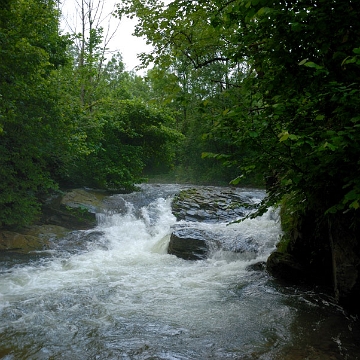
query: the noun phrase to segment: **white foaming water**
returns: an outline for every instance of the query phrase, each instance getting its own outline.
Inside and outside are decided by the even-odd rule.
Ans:
[[[29,264],[16,266],[4,272],[0,278],[0,314],[2,318],[0,329],[3,334],[0,354],[7,354],[7,359],[27,358],[32,359],[64,358],[83,359],[224,359],[255,354],[269,354],[274,344],[287,343],[290,339],[288,330],[293,318],[291,308],[283,303],[283,296],[267,285],[268,277],[265,272],[247,271],[247,266],[258,261],[264,261],[274,247],[280,233],[279,223],[270,212],[259,218],[235,224],[196,224],[202,229],[212,231],[227,239],[234,239],[238,236],[249,238],[257,245],[257,252],[250,254],[216,251],[207,260],[187,261],[166,253],[172,226],[177,222],[171,211],[171,198],[160,197],[136,210],[131,203],[127,203],[127,211],[122,214],[115,213],[99,214],[96,231],[100,234],[98,240],[88,244],[88,250],[80,253],[59,255]]]

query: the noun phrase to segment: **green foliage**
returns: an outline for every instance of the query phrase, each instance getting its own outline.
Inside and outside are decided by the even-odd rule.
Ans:
[[[280,203],[280,213],[282,232],[283,232],[280,240],[277,246],[277,251],[284,252],[290,252],[291,241],[299,236],[298,232],[300,228],[301,219],[305,212],[306,204],[298,198],[296,193],[291,193],[284,195]]]
[[[164,171],[171,167],[174,160],[175,148],[182,135],[174,129],[173,118],[168,110],[161,109],[158,104],[149,102],[149,86],[143,79],[132,73],[127,73],[120,54],[116,54],[106,62],[103,40],[103,29],[92,27],[95,22],[91,20],[89,33],[73,34],[66,36],[59,35],[59,15],[56,1],[16,0],[3,5],[0,10],[0,226],[28,224],[36,219],[40,209],[39,196],[58,186],[71,186],[78,185],[132,190],[134,183],[141,181],[145,172]]]
[[[357,43],[360,30],[356,20],[360,6],[346,2],[328,2],[306,7],[300,1],[286,7],[281,4],[272,6],[266,17],[255,15],[261,24],[257,30],[262,37],[261,53],[254,56],[254,61],[258,63],[263,71],[262,77],[255,80],[258,88],[264,95],[262,101],[265,109],[257,115],[254,129],[261,137],[260,144],[268,151],[259,159],[264,165],[268,164],[272,172],[276,173],[277,183],[271,190],[270,194],[274,203],[286,193],[294,192],[305,200],[309,208],[317,208],[321,211],[338,210],[356,206],[356,197],[354,192],[358,186],[359,171],[358,156],[359,152],[356,119],[359,113],[359,81],[360,69],[355,65],[346,69],[342,64],[347,55],[352,52]],[[301,24],[301,32],[298,25],[289,29],[285,26],[286,22],[293,24]],[[337,26],[331,29],[324,23],[331,20]],[[251,34],[252,41],[260,41],[258,34],[255,39]]]
[[[17,0],[9,3],[8,7],[2,7],[0,11],[0,170],[0,226],[27,223],[35,218],[40,207],[37,200],[37,194],[56,186],[51,177],[53,160],[57,153],[61,151],[64,144],[61,134],[64,125],[57,103],[55,68],[66,62],[66,56],[62,50],[66,47],[66,38],[59,36],[57,31],[58,17],[54,2],[50,1],[44,3],[32,0]]]
[[[173,86],[172,98],[168,96],[172,104],[178,99],[185,99],[186,111],[181,120],[188,142],[185,147],[194,156],[200,149],[206,158],[221,160],[225,165],[238,167],[239,174],[234,183],[251,171],[262,173],[268,184],[269,194],[261,206],[259,213],[278,203],[285,194],[292,194],[316,213],[324,215],[341,211],[355,211],[360,205],[359,123],[360,40],[360,3],[353,1],[307,1],[275,2],[271,0],[235,1],[216,0],[208,1],[172,1],[167,7],[158,1],[123,1],[119,9],[120,14],[135,14],[140,20],[136,31],[139,36],[146,36],[154,48],[153,52],[143,58],[145,64],[152,60],[162,69],[169,69],[177,78],[177,87]],[[181,83],[179,74],[186,74],[186,83]],[[197,111],[189,108],[188,103],[197,104]],[[215,89],[214,84],[225,84],[221,89]]]
[[[134,188],[134,184],[144,180],[144,171],[158,167],[169,168],[173,160],[173,145],[181,135],[171,129],[173,119],[164,111],[157,110],[154,104],[150,105],[139,98],[147,99],[148,87],[144,80],[132,73],[127,73],[120,53],[113,55],[109,61],[105,62],[105,53],[102,42],[102,29],[91,29],[89,36],[86,40],[83,34],[79,34],[80,46],[71,48],[74,58],[74,64],[61,70],[61,84],[63,88],[63,99],[62,105],[66,118],[72,119],[72,131],[68,137],[71,151],[65,160],[59,180],[62,185],[71,186],[86,186],[115,189],[130,190]]]
[[[75,159],[70,167],[68,176],[70,181],[78,185],[85,185],[94,187],[131,190],[135,184],[143,181],[143,168],[170,167],[174,157],[172,145],[177,142],[180,134],[169,127],[173,120],[165,113],[147,105],[139,100],[113,100],[100,104],[96,117],[91,120],[92,128],[87,128],[84,146],[88,151],[81,154]]]
[[[34,219],[38,208],[37,194],[60,184],[129,189],[145,175],[164,172],[176,165],[186,175],[203,183],[214,179],[230,181],[235,185],[263,177],[267,181],[268,195],[259,209],[259,214],[289,195],[300,204],[305,204],[301,211],[311,211],[322,216],[356,211],[360,205],[360,108],[360,22],[360,3],[353,1],[294,1],[250,0],[172,1],[167,6],[155,0],[123,1],[119,8],[119,15],[138,16],[139,23],[135,31],[140,36],[145,36],[153,46],[152,53],[142,55],[144,65],[154,61],[155,66],[144,79],[125,71],[120,53],[106,61],[103,43],[103,29],[90,27],[89,34],[72,34],[74,42],[70,48],[68,38],[58,34],[58,15],[54,1],[16,0],[0,8],[0,224],[25,223]]]
[[[238,106],[247,101],[241,90],[244,66],[240,68],[224,52],[228,45],[223,33],[226,29],[214,27],[207,17],[215,8],[212,3],[204,4],[173,2],[167,8],[157,2],[131,1],[122,3],[120,11],[124,14],[134,12],[140,20],[137,30],[138,35],[145,35],[154,47],[153,53],[143,57],[145,65],[148,60],[153,60],[157,66],[147,74],[154,101],[173,110],[177,120],[177,128],[186,136],[177,152],[177,173],[186,175],[186,180],[204,183],[218,182],[227,183],[238,174],[239,161],[248,150],[234,139],[236,132],[236,119],[227,119],[225,124],[222,114],[226,114],[234,106]],[[255,175],[246,180],[254,181]],[[220,159],[224,160],[221,167]]]

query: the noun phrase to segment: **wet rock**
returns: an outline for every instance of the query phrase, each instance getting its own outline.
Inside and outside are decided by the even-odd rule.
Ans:
[[[108,195],[104,192],[82,189],[76,189],[63,193],[57,193],[43,200],[42,214],[39,220],[35,225],[15,230],[12,229],[0,230],[0,251],[8,251],[20,253],[26,253],[43,250],[49,248],[49,243],[64,237],[72,231],[90,229],[97,225],[96,212],[103,208],[103,200]]]
[[[249,253],[256,254],[258,253],[259,245],[252,237],[248,237],[241,235],[239,235],[234,238],[230,239],[229,239],[221,237],[219,239],[221,246],[222,250],[229,251],[237,253]]]
[[[55,250],[68,252],[73,254],[80,253],[89,249],[94,245],[97,249],[101,248],[107,251],[108,247],[106,241],[102,241],[104,233],[98,230],[88,230],[86,231],[74,231],[70,232],[60,239],[56,241],[51,242],[50,247]]]
[[[66,206],[73,208],[79,208],[86,209],[92,213],[96,213],[99,209],[103,208],[103,203],[104,199],[107,194],[105,191],[98,191],[87,189],[74,189],[67,192],[61,197],[60,203]]]
[[[29,235],[40,238],[46,242],[51,241],[64,236],[69,232],[69,229],[59,226],[49,224],[51,225],[34,225],[26,228],[22,231],[24,234]]]
[[[177,219],[178,220],[210,222],[230,222],[242,218],[250,211],[254,210],[257,204],[253,202],[251,198],[243,194],[241,194],[235,189],[211,187],[207,187],[205,188],[192,188],[183,190],[174,197],[172,204],[172,210]]]
[[[78,208],[73,208],[62,205],[58,207],[45,207],[43,210],[43,214],[41,218],[40,223],[45,224],[50,224],[59,226],[63,226],[75,230],[90,229],[96,225],[96,215],[87,211],[86,209]]]
[[[246,270],[249,271],[262,271],[266,270],[266,262],[260,261],[262,262],[258,262],[250,265],[246,267]]]
[[[31,251],[42,250],[46,246],[46,242],[39,238],[34,236],[21,234],[16,232],[8,231],[0,231],[0,251],[4,251],[19,252],[26,253]]]
[[[238,236],[234,239],[232,236],[228,237],[225,234],[206,231],[197,227],[196,223],[226,223],[238,220],[242,218],[255,209],[257,204],[248,196],[234,188],[206,187],[184,189],[175,196],[172,205],[172,211],[178,220],[183,220],[189,224],[183,224],[182,228],[177,227],[171,234],[170,242],[168,252],[184,259],[203,259],[207,257],[210,251],[221,249],[225,251],[230,251],[236,253],[246,253],[251,257],[257,253],[259,245],[250,237]]]
[[[38,226],[35,225],[21,230],[21,234],[20,232],[5,230],[0,231],[0,251],[6,251],[20,253],[27,253],[35,251],[39,251],[44,250],[49,248],[49,242],[66,235],[70,231],[62,227],[52,225],[48,225]]]
[[[187,260],[198,260],[206,258],[211,247],[209,241],[206,236],[205,232],[198,229],[186,228],[181,228],[173,231],[171,235],[168,249],[168,253]]]
[[[291,283],[299,283],[307,279],[309,275],[306,270],[295,258],[295,257],[287,253],[286,253],[276,251],[271,254],[267,260],[266,265],[268,272],[276,278],[287,281],[291,281]]]
[[[90,229],[96,225],[96,212],[102,208],[106,193],[82,189],[75,189],[69,191],[62,195],[53,196],[44,202],[42,212],[42,216],[39,222],[41,224],[50,224],[65,227],[74,230]]]

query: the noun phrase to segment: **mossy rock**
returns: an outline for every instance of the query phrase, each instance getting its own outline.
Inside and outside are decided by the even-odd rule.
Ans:
[[[51,224],[75,230],[89,229],[96,226],[96,213],[100,211],[103,207],[103,201],[107,194],[106,192],[82,189],[74,189],[48,199],[43,205],[42,216],[39,222],[41,224]]]
[[[24,254],[36,251],[42,251],[49,248],[49,242],[65,236],[70,230],[63,227],[52,225],[33,225],[35,226],[30,226],[17,231],[4,230],[0,231],[0,251],[6,251]]]
[[[249,197],[243,195],[236,191],[236,189],[232,189],[217,187],[203,187],[199,188],[191,188],[180,191],[174,198],[172,204],[172,211],[178,220],[197,221],[206,221],[210,222],[219,221],[233,221],[244,217],[247,212],[248,214],[249,209],[254,209],[256,206]]]
[[[47,247],[47,241],[38,237],[19,233],[10,231],[0,231],[0,251],[7,251],[25,253],[42,250]]]
[[[61,204],[71,208],[75,208],[86,209],[88,212],[95,213],[101,208],[103,207],[103,201],[107,194],[105,191],[101,191],[81,189],[74,189],[67,192],[62,196],[61,200]]]

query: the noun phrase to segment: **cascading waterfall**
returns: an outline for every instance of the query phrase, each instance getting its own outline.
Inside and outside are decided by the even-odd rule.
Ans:
[[[115,195],[109,198],[107,211],[98,215],[98,226],[93,230],[75,232],[45,253],[1,264],[0,291],[0,359],[247,359],[356,359],[359,354],[356,344],[356,319],[346,317],[341,310],[310,292],[281,287],[263,271],[256,271],[249,266],[265,260],[276,244],[280,233],[279,223],[270,211],[262,217],[227,226],[223,223],[197,225],[231,241],[239,235],[252,237],[257,245],[257,252],[239,253],[216,250],[207,260],[187,261],[166,253],[171,227],[177,222],[171,211],[171,197],[180,187],[173,185],[154,186],[146,185],[142,192],[125,195]],[[254,198],[263,196],[263,192],[246,190]]]

